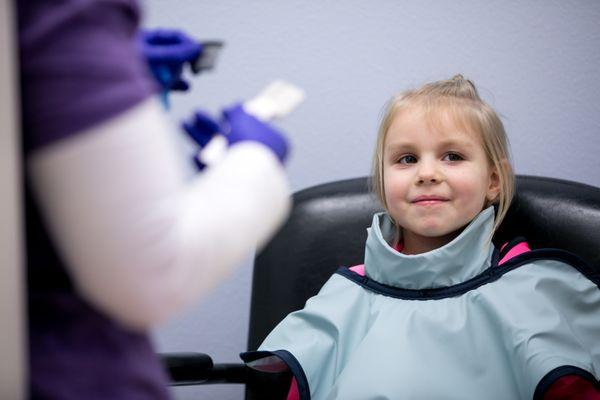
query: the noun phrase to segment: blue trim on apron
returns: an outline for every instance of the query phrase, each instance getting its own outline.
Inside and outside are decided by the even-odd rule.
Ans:
[[[279,350],[275,351],[253,351],[241,353],[240,356],[243,361],[247,363],[263,358],[275,355],[286,364],[297,381],[300,400],[311,400],[308,380],[302,367],[294,355],[286,350]]]
[[[547,373],[540,381],[536,387],[533,398],[533,400],[543,400],[544,397],[547,391],[554,382],[560,378],[569,375],[575,375],[584,379],[593,384],[596,389],[600,390],[600,381],[597,381],[594,375],[587,371],[578,367],[569,365],[558,367]]]

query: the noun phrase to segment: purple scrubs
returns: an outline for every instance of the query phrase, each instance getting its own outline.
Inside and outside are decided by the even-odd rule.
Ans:
[[[57,1],[43,0],[17,0],[19,24],[19,41],[24,149],[26,153],[67,138],[127,110],[152,95],[154,86],[132,40],[140,21],[137,2],[124,0],[102,1],[70,0]],[[29,330],[30,398],[75,399],[168,399],[166,376],[145,333],[128,330],[97,310],[78,294],[44,226],[34,199],[27,187],[26,200]]]

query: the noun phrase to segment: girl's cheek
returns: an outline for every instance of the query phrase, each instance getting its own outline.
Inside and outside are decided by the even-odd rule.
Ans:
[[[484,180],[480,176],[469,173],[461,174],[454,179],[455,183],[455,187],[459,189],[463,193],[470,196],[475,197],[485,196],[486,190],[484,184]]]

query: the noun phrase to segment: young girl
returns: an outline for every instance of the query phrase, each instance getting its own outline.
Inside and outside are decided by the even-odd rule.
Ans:
[[[379,133],[374,160],[373,188],[387,212],[375,215],[366,242],[364,265],[339,269],[315,297],[308,300],[304,309],[290,314],[272,332],[257,351],[241,355],[253,368],[274,370],[283,365],[295,376],[288,398],[313,399],[597,399],[600,370],[600,281],[577,256],[560,250],[530,250],[525,242],[517,239],[497,250],[490,240],[507,213],[514,191],[514,179],[504,127],[495,112],[480,98],[473,83],[459,75],[447,80],[432,83],[394,98],[388,106]]]

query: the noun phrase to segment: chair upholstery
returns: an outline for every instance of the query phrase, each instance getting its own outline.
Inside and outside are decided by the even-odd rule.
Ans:
[[[369,190],[367,178],[358,178],[325,184],[306,189],[295,194],[293,211],[287,223],[255,260],[248,344],[248,350],[255,350],[274,327],[289,313],[303,307],[306,300],[317,293],[319,289],[339,266],[352,266],[363,262],[365,239],[374,213],[383,209]],[[600,188],[558,179],[528,176],[517,176],[517,193],[506,218],[494,238],[494,244],[503,243],[519,236],[524,236],[533,249],[551,247],[571,251],[587,261],[595,270],[600,271]]]

